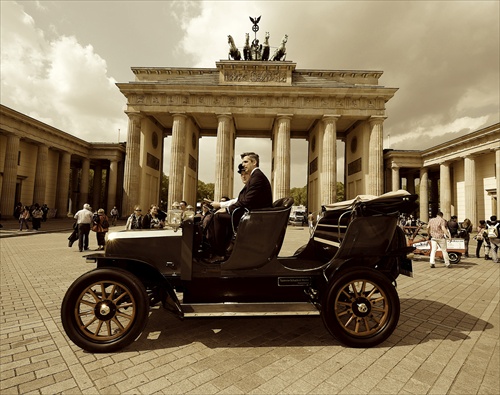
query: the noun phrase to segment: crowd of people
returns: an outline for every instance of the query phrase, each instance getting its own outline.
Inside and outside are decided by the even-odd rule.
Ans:
[[[470,220],[466,218],[460,223],[456,215],[452,216],[447,222],[443,217],[443,213],[439,211],[436,216],[430,220],[427,226],[428,237],[431,243],[430,266],[435,268],[435,254],[438,247],[441,249],[446,267],[451,267],[447,251],[447,244],[446,239],[463,239],[465,248],[464,256],[469,258],[469,245],[471,237],[477,242],[476,246],[475,257],[480,259],[482,250],[484,249],[484,260],[492,260],[496,263],[500,263],[500,223],[494,215],[488,220],[480,220],[475,230]],[[410,233],[414,229],[418,229],[425,224],[411,216],[407,218],[402,219],[401,223]]]
[[[31,222],[33,231],[38,231],[41,227],[41,223],[47,221],[47,217],[49,210],[48,206],[45,204],[41,205],[38,203],[34,203],[32,206],[24,205],[20,202],[18,202],[14,209],[13,215],[15,219],[19,221],[19,231],[22,231],[24,227],[29,232],[30,228],[29,222]]]

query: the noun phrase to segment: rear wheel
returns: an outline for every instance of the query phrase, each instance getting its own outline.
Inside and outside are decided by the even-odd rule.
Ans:
[[[461,258],[461,254],[456,252],[448,252],[448,254],[450,261],[451,264],[457,264],[460,262]]]
[[[96,353],[105,352],[114,352],[132,343],[142,332],[147,322],[149,307],[146,291],[142,283],[137,277],[126,271],[114,268],[105,268],[91,271],[81,276],[70,286],[63,300],[61,308],[61,317],[63,326],[68,337],[78,346],[87,351]]]
[[[396,289],[386,276],[375,270],[366,268],[367,269],[356,269],[350,272],[343,274],[329,287],[322,304],[322,317],[326,327],[334,337],[344,344],[351,347],[371,347],[379,344],[386,340],[394,331],[398,323],[400,312],[400,304]]]

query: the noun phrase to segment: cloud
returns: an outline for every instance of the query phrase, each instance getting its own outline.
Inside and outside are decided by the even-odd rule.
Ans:
[[[114,84],[114,80],[107,76],[106,61],[96,54],[91,45],[83,46],[73,36],[59,36],[49,41],[42,30],[38,29],[32,17],[25,12],[19,4],[9,2],[2,5],[1,88],[1,103],[57,128],[86,140],[95,141],[96,136],[100,136],[100,141],[117,141],[117,129],[126,130],[127,120],[122,110],[125,100]]]
[[[384,124],[385,135],[391,135],[392,145],[401,142],[401,149],[422,145],[415,131],[424,129],[445,136],[456,118],[468,123],[462,128],[462,133],[498,122],[500,57],[499,50],[499,3],[492,1],[468,2],[413,2],[337,1],[333,2],[315,1],[287,3],[274,1],[262,2],[201,2],[198,14],[183,21],[184,37],[179,46],[187,53],[196,57],[196,67],[214,67],[214,58],[227,59],[227,35],[232,34],[238,47],[242,48],[245,33],[253,34],[248,16],[262,16],[258,36],[262,41],[265,31],[271,31],[271,46],[277,47],[284,33],[288,33],[287,60],[296,61],[298,69],[379,70],[384,72],[380,84],[400,89],[387,104],[388,118]]]

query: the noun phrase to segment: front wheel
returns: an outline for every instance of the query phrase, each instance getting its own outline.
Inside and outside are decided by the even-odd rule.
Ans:
[[[451,264],[457,264],[460,262],[461,258],[461,253],[453,252],[448,252],[449,259]]]
[[[140,334],[146,325],[149,312],[149,307],[146,291],[142,283],[137,277],[126,271],[114,268],[104,268],[85,273],[72,284],[66,293],[61,306],[61,318],[64,329],[69,338],[78,346],[87,351],[96,353],[117,351],[133,342]]]
[[[342,343],[350,347],[363,348],[372,347],[385,341],[394,331],[398,323],[400,312],[400,303],[396,289],[386,276],[373,269],[364,268],[355,270],[341,275],[338,279],[333,281],[326,294],[322,304],[322,316],[324,324],[332,335]]]

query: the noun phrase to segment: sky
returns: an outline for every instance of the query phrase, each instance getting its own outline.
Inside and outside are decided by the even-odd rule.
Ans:
[[[238,47],[243,47],[245,33],[252,33],[249,17],[261,17],[257,36],[262,42],[266,31],[271,33],[270,46],[278,46],[284,34],[288,35],[286,60],[295,62],[298,69],[347,70],[383,70],[380,85],[399,89],[386,106],[388,117],[384,123],[384,148],[422,150],[499,122],[500,88],[500,1],[382,1],[378,0],[318,1],[21,1],[15,2],[0,0],[1,29],[0,42],[1,104],[90,142],[111,142],[126,141],[128,119],[124,112],[126,101],[115,84],[134,80],[131,67],[191,67],[214,68],[217,61],[228,58],[227,36],[232,34]],[[307,142],[292,139],[291,160],[291,187],[306,186]],[[262,171],[270,175],[271,143],[266,139],[236,139],[236,153],[252,150],[260,154]],[[214,183],[215,169],[213,161],[215,138],[204,138],[200,145],[199,180]],[[168,175],[170,138],[166,138],[165,169]],[[338,171],[343,174],[343,158],[339,156]],[[339,143],[339,154],[344,146]]]

